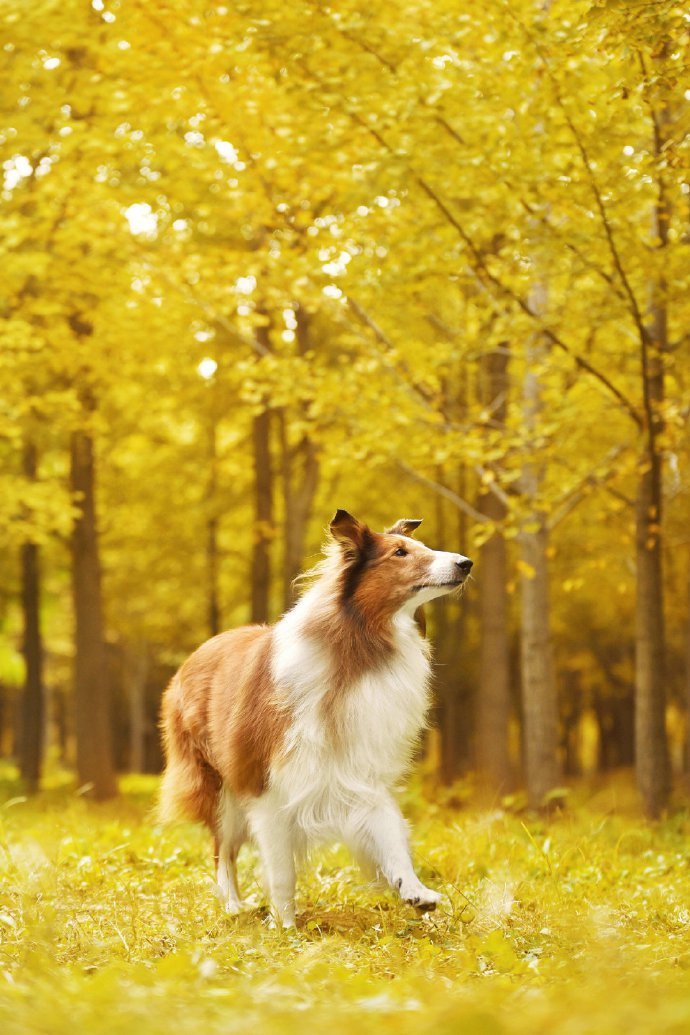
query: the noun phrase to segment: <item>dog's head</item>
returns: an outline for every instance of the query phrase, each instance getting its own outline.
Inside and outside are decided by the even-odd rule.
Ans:
[[[411,537],[422,521],[402,518],[382,533],[375,532],[344,510],[338,510],[330,524],[330,532],[340,549],[343,567],[342,590],[345,598],[359,604],[369,613],[375,610],[389,615],[402,610],[412,614],[422,604],[459,588],[468,578],[473,562],[461,554],[433,550]]]

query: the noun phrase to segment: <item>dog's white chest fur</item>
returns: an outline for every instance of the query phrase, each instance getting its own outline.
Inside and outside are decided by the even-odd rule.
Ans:
[[[389,660],[342,690],[334,715],[335,730],[324,721],[323,700],[328,691],[333,661],[326,647],[300,633],[304,618],[309,612],[309,594],[279,623],[276,632],[273,674],[284,704],[294,716],[287,734],[284,754],[270,774],[270,794],[309,840],[339,833],[346,815],[351,822],[359,808],[368,807],[397,783],[407,767],[428,711],[430,666],[427,646],[410,615],[398,614],[394,626],[394,649]]]

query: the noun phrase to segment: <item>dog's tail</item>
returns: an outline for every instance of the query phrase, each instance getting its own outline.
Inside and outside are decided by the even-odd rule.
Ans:
[[[161,785],[157,811],[158,818],[162,823],[184,818],[203,822],[213,831],[216,826],[219,797],[222,784],[219,774],[209,762],[193,734],[185,723],[182,705],[183,688],[179,672],[165,691],[162,708],[161,727],[166,762],[166,766]]]

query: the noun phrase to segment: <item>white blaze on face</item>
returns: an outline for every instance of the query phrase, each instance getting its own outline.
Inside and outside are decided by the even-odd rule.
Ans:
[[[459,554],[437,551],[433,551],[434,556],[430,566],[428,582],[432,584],[441,586],[448,583],[452,583],[451,588],[460,583],[466,578],[468,571],[458,566],[470,560],[464,556]]]
[[[401,610],[411,615],[421,605],[438,597],[449,593],[454,589],[463,584],[468,575],[471,564],[468,558],[461,554],[428,550],[431,555],[429,564],[423,578]],[[464,564],[468,564],[466,568],[460,567]]]

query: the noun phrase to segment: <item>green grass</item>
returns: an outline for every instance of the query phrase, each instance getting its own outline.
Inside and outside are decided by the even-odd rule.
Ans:
[[[268,925],[255,856],[250,851],[241,859],[241,882],[255,904],[240,918],[225,917],[212,893],[210,846],[202,829],[187,825],[161,829],[150,817],[157,782],[150,778],[126,778],[119,802],[96,806],[75,795],[64,780],[28,802],[9,778],[1,783],[5,803],[0,809],[0,1030],[6,1035],[91,1032],[166,1035],[172,1032],[346,1033],[466,1033],[470,1035],[636,1033],[686,1033],[690,1028],[690,820],[684,811],[657,825],[646,824],[629,809],[611,810],[621,798],[612,790],[548,822],[496,810],[453,810],[429,803],[417,792],[406,795],[405,810],[413,821],[415,854],[423,879],[447,893],[446,908],[424,918],[366,883],[345,852],[337,848],[317,852],[301,876],[299,891],[300,926],[289,934]]]

